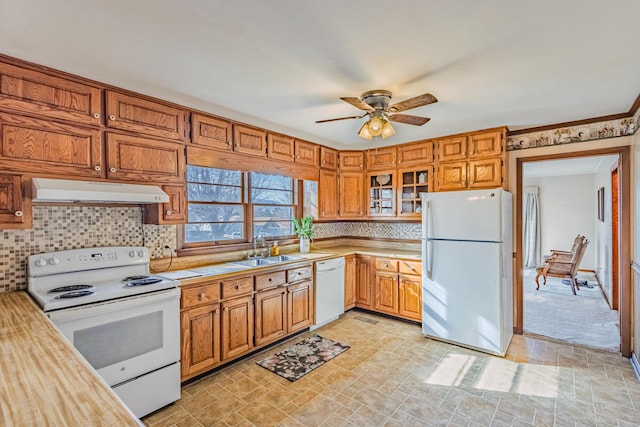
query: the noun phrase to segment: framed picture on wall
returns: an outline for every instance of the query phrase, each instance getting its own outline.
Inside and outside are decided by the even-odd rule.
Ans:
[[[602,222],[604,222],[604,187],[600,187],[597,192],[597,203],[598,201],[597,210],[598,220]]]

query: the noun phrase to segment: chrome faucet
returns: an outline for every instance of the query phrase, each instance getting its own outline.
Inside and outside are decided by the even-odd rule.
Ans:
[[[257,246],[258,241],[262,242],[261,243],[261,247],[264,248],[265,242],[265,237],[260,234],[259,234],[253,237],[253,253],[252,257],[258,257]],[[263,254],[259,256],[264,256]]]

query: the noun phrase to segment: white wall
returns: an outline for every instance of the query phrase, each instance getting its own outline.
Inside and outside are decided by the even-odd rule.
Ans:
[[[640,171],[640,131],[637,131],[633,137],[632,158],[633,171],[632,180],[633,184],[632,197],[633,197],[632,204],[633,208],[632,219],[632,229],[634,236],[632,251],[632,259],[636,267],[640,268]],[[635,360],[637,361],[640,357],[640,274],[635,269],[632,278],[634,284],[633,315],[634,329],[632,345]]]
[[[594,244],[596,215],[594,184],[594,174],[584,175],[561,176],[534,178],[526,178],[526,166],[523,175],[523,186],[537,186],[540,206],[541,250],[543,256],[550,253],[551,249],[569,250],[577,234],[585,235],[591,242],[587,248],[580,266],[581,269],[594,270],[596,265]]]

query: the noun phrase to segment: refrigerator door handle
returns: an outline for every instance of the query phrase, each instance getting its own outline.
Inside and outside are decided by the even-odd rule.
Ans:
[[[425,246],[426,258],[425,263],[427,276],[428,280],[432,278],[432,243],[429,237],[429,227],[431,212],[431,204],[428,200],[425,205],[425,214],[423,222],[423,234],[425,241]]]

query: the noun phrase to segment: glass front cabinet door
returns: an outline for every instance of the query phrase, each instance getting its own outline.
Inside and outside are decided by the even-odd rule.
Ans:
[[[421,193],[432,191],[432,167],[417,167],[409,169],[403,169],[399,170],[398,197],[398,216],[403,217],[413,217],[420,218],[422,214]]]

